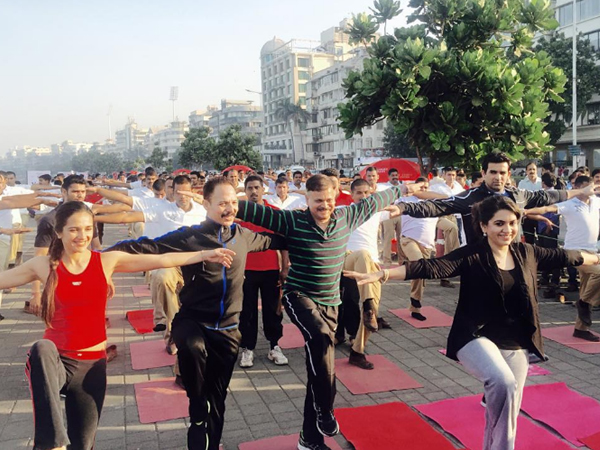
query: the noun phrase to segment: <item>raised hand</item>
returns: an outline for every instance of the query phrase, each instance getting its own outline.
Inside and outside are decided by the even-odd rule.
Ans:
[[[231,250],[224,248],[218,248],[213,250],[207,250],[200,252],[202,253],[203,261],[212,262],[221,264],[227,268],[230,268],[232,263],[235,252]]]

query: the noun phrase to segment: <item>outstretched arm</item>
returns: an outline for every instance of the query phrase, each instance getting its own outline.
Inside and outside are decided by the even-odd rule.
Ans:
[[[105,205],[94,204],[92,207],[92,211],[95,215],[104,214],[108,214],[131,211],[131,206],[124,204],[117,204]]]
[[[127,195],[117,191],[109,189],[97,187],[88,187],[87,190],[88,193],[96,193],[107,199],[112,201],[116,201],[122,203],[131,207],[133,206],[133,198]]]
[[[252,223],[277,233],[285,235],[288,231],[288,224],[286,218],[294,213],[290,211],[280,210],[263,206],[256,203],[245,201],[240,201],[238,212],[236,216],[240,220]]]
[[[143,212],[139,211],[132,211],[128,212],[123,212],[114,214],[100,215],[94,217],[94,221],[100,223],[108,223],[115,224],[128,223],[145,222],[144,216]]]
[[[29,208],[43,204],[52,204],[53,206],[57,203],[49,199],[49,197],[60,198],[59,194],[39,192],[37,193],[9,196],[5,196],[0,201],[0,210],[3,209]]]
[[[22,264],[12,269],[0,272],[0,290],[16,287],[35,281],[41,281],[45,269],[46,272],[46,276],[43,281],[47,278],[47,273],[49,270],[48,257],[43,256],[33,258]]]
[[[557,213],[559,208],[555,205],[548,205],[550,206],[545,206],[534,208],[532,208],[524,210],[524,215],[530,218],[533,218],[529,216],[542,215],[548,213]],[[535,220],[537,219],[532,219]]]

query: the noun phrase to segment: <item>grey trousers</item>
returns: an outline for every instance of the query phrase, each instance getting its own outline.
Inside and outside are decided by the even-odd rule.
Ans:
[[[521,404],[523,390],[529,366],[527,350],[501,350],[490,340],[484,337],[475,339],[467,344],[457,352],[457,357],[467,371],[484,383],[484,391],[486,402],[486,408],[485,415],[486,423],[484,435],[483,450],[513,450],[515,446],[517,419]]]

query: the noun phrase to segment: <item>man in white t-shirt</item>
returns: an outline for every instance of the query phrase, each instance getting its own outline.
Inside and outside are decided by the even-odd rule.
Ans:
[[[600,230],[600,197],[579,195],[566,201],[548,206],[525,210],[525,215],[535,215],[549,213],[556,213],[561,215],[566,222],[567,230],[565,237],[564,250],[578,250],[582,252],[597,254],[598,250],[598,237]],[[580,276],[580,298],[577,303],[577,316],[573,336],[590,342],[599,342],[600,338],[589,330],[592,324],[591,314],[593,307],[600,305],[600,265],[578,266]],[[574,189],[584,189],[592,182],[589,176],[578,176],[574,184]]]
[[[305,191],[306,187],[305,188],[305,183],[303,183],[303,175],[301,171],[295,171],[293,174],[293,182],[289,183],[289,192],[300,191]]]
[[[379,192],[387,189],[390,187],[378,183],[379,175],[375,166],[371,166],[366,169],[365,179],[368,183],[371,189],[371,193]]]
[[[281,210],[287,210],[304,209],[307,207],[305,197],[297,194],[289,194],[289,184],[286,178],[280,177],[275,182],[275,195],[270,195],[263,197],[270,204]]]
[[[402,216],[402,237],[400,243],[403,253],[409,261],[416,261],[424,258],[429,259],[435,250],[437,218],[415,218],[408,216]],[[422,301],[425,281],[421,279],[413,279],[411,283],[410,305],[409,309],[412,317],[423,322],[427,318],[421,314]],[[422,190],[427,191],[429,184],[427,178],[421,177],[416,180],[417,183],[423,182]],[[416,196],[402,197],[402,202],[416,202],[420,201]]]
[[[398,262],[401,263],[401,257],[400,255],[401,251],[399,243],[401,239],[401,217],[395,217],[383,222],[382,226],[383,230],[382,236],[383,244],[382,255],[384,264],[392,264],[392,239],[396,238],[397,244],[397,252]],[[385,189],[398,186],[400,185],[399,176],[399,171],[395,168],[390,168],[388,171],[388,183],[381,183],[378,185],[378,190],[382,190],[379,186]]]
[[[381,223],[393,216],[400,215],[400,210],[395,206],[391,205],[384,210],[377,213],[355,230],[350,236],[347,246],[348,253],[344,263],[344,270],[366,273],[377,272],[379,268],[379,263],[377,241],[378,231]],[[359,325],[349,358],[349,363],[358,367],[369,370],[374,368],[373,364],[365,358],[365,347],[370,334],[378,330],[377,315],[381,292],[381,284],[377,282],[358,286],[360,318]],[[372,194],[371,187],[367,181],[362,179],[357,179],[351,183],[351,193],[354,204],[358,204],[363,198],[367,198]],[[353,308],[353,299],[345,293],[343,299],[344,304],[343,308]],[[352,289],[351,283],[356,283],[352,280],[344,279],[345,290]],[[343,319],[338,318],[338,329],[343,326]]]
[[[203,198],[199,195],[192,192],[192,182],[187,175],[178,175],[173,181],[173,191],[174,202],[156,198],[135,199],[135,205],[139,210],[130,212],[96,217],[97,221],[105,223],[127,223],[142,222],[146,223],[145,236],[153,239],[176,230],[180,227],[198,225],[206,219],[206,209],[198,203]],[[158,332],[163,331],[168,353],[176,354],[176,349],[171,340],[171,323],[174,316],[179,310],[179,302],[178,293],[183,286],[183,279],[180,267],[153,271],[150,278],[150,286],[152,299],[154,307],[154,330]],[[103,195],[103,190],[98,190],[99,194]]]

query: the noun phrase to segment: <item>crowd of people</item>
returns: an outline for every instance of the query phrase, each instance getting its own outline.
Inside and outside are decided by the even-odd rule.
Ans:
[[[92,449],[106,389],[106,366],[117,354],[116,345],[107,343],[106,301],[114,293],[113,272],[144,272],[151,291],[155,332],[163,334],[166,353],[176,355],[175,378],[189,398],[188,449],[218,450],[225,421],[225,398],[236,362],[243,368],[253,367],[261,317],[269,350],[265,357],[277,366],[289,363],[279,344],[283,331],[283,310],[305,340],[307,381],[303,420],[298,443],[298,450],[328,450],[323,438],[340,432],[333,408],[336,394],[335,346],[350,340],[349,363],[367,371],[375,367],[366,355],[370,335],[390,326],[379,314],[382,285],[391,279],[412,280],[406,306],[415,320],[427,321],[422,312],[426,279],[439,279],[441,287],[454,290],[460,276],[460,293],[448,340],[447,357],[460,361],[467,371],[483,383],[486,408],[485,450],[513,450],[517,417],[530,358],[545,359],[537,303],[538,271],[545,288],[543,296],[559,298],[562,269],[568,268],[568,291],[579,290],[574,337],[588,341],[600,340],[591,330],[593,309],[600,304],[600,259],[597,248],[600,225],[600,169],[578,168],[564,183],[552,164],[544,164],[540,175],[536,162],[528,163],[525,178],[516,186],[511,177],[511,160],[502,153],[486,155],[481,170],[466,177],[465,172],[450,166],[415,180],[399,180],[399,171],[391,167],[383,184],[375,167],[368,167],[363,175],[347,177],[331,167],[315,174],[309,171],[268,172],[230,169],[222,173],[183,170],[174,175],[148,167],[140,174],[41,176],[36,185],[19,185],[13,172],[0,172],[0,290],[31,283],[31,296],[24,306],[25,312],[40,316],[46,325],[44,336],[31,347],[26,366],[34,403],[35,449]],[[130,239],[103,248],[104,224],[127,224]],[[34,257],[23,263],[23,236],[32,217],[36,221]],[[568,226],[563,245],[559,245],[559,226]],[[66,395],[66,425],[63,419],[60,394]]]

